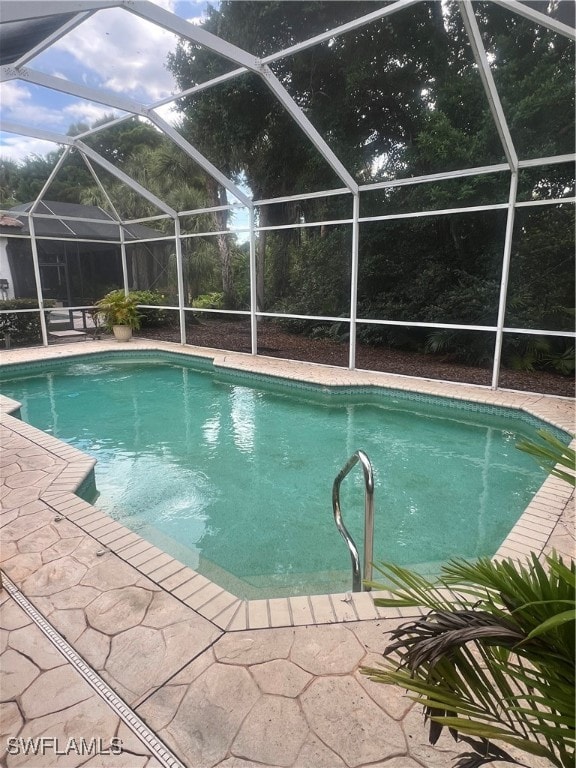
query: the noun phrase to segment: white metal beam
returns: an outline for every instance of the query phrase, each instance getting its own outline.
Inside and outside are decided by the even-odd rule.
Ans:
[[[97,164],[101,166],[110,173],[135,191],[158,208],[172,217],[177,216],[177,212],[160,199],[129,176],[120,170],[92,149],[80,141],[76,141],[75,145],[81,153],[88,156]]]
[[[116,220],[119,224],[123,224],[122,220],[112,201],[87,156],[82,155],[84,161],[91,175],[107,202]]]
[[[258,306],[257,302],[258,292],[256,246],[255,223],[255,211],[252,206],[249,210],[249,272],[250,294],[250,316],[251,338],[251,355],[257,355],[258,351],[258,335],[257,318]]]
[[[359,254],[359,229],[360,207],[360,196],[357,192],[353,197],[352,245],[351,258],[350,302],[349,349],[349,369],[353,370],[356,366],[357,314],[358,292]]]
[[[227,189],[239,200],[246,206],[250,206],[251,202],[250,198],[219,170],[192,145],[186,140],[168,123],[155,112],[150,111],[147,118],[153,123],[202,168],[219,183]]]
[[[545,336],[553,336],[567,338],[576,338],[576,333],[573,331],[562,331],[539,329],[532,329],[508,327],[503,327],[504,332],[517,334]]]
[[[374,191],[379,189],[392,188],[402,186],[424,183],[430,183],[440,181],[501,172],[508,172],[510,167],[506,164],[499,164],[495,165],[463,169],[420,176],[409,177],[380,182],[377,182],[360,186],[360,191]]]
[[[520,168],[537,167],[566,163],[572,163],[576,162],[576,154],[563,154],[565,155],[551,156],[543,158],[520,160],[519,165]]]
[[[357,29],[370,23],[390,15],[422,1],[423,0],[397,0],[397,2],[366,15],[360,17],[347,23],[282,50],[261,58],[261,64],[268,64],[286,57],[352,30]],[[156,108],[172,102],[186,96],[194,94],[228,81],[248,71],[246,67],[242,67],[191,87],[183,91],[154,103],[151,107]]]
[[[124,122],[125,122],[134,116],[130,113],[129,113],[97,125],[75,136],[76,139],[82,139],[108,129]]]
[[[245,205],[250,205],[252,201],[232,181],[225,176],[192,145],[188,142],[169,124],[157,114],[136,101],[77,84],[36,71],[23,68],[17,71],[16,76],[32,83],[93,101],[131,113],[146,117],[160,129],[201,167],[240,200]],[[0,71],[0,77],[14,77],[12,68],[3,67]],[[90,135],[90,131],[81,136]]]
[[[540,25],[542,25],[572,40],[576,40],[576,30],[568,25],[558,21],[552,17],[542,13],[531,7],[527,3],[516,0],[491,0],[497,4]],[[574,0],[566,0],[570,3]]]
[[[201,83],[199,83],[175,94],[163,98],[151,104],[151,108],[155,109],[178,100],[184,97],[195,94],[221,84],[249,71],[246,67],[241,67]]]
[[[17,68],[5,66],[0,69],[0,82],[9,79],[19,79],[29,83],[98,103],[133,114],[146,115],[148,111],[146,106],[132,99],[116,95],[110,92],[85,86],[35,70],[24,67]]]
[[[391,15],[418,3],[422,2],[422,0],[396,0],[398,1],[377,10],[322,33],[282,50],[262,58],[262,63],[267,64],[282,59],[318,44],[334,38]]]
[[[44,301],[39,264],[39,255],[35,232],[34,217],[30,212],[28,215],[28,226],[29,230],[32,255],[34,278],[35,278],[36,290],[40,316],[41,334],[43,346],[48,346],[48,338],[46,318],[44,311]]]
[[[96,11],[105,8],[111,8],[122,4],[117,0],[52,0],[48,2],[44,0],[3,0],[2,5],[0,23],[6,23],[37,19],[51,16]]]
[[[72,150],[70,146],[65,148],[65,149],[52,170],[48,178],[42,187],[31,207],[29,213],[33,214],[44,195],[52,183],[66,159]]]
[[[84,155],[102,167],[172,218],[177,216],[177,212],[163,201],[126,174],[118,169],[112,164],[78,139],[35,128],[31,128],[7,122],[0,122],[0,130],[15,134],[28,136],[68,146],[75,146]]]
[[[266,84],[278,99],[322,156],[352,193],[358,194],[358,184],[353,178],[322,137],[304,113],[298,106],[275,75],[267,66],[263,66],[259,73]]]
[[[357,184],[286,90],[268,67],[262,64],[260,59],[206,31],[202,28],[180,19],[173,14],[146,0],[141,0],[137,3],[133,3],[128,0],[123,0],[122,6],[133,13],[210,50],[260,75],[268,86],[337,174],[354,193],[359,189]]]
[[[505,238],[500,286],[499,303],[493,363],[492,382],[492,389],[497,389],[499,380],[501,362],[503,338],[503,331],[505,319],[512,248],[515,216],[515,209],[518,185],[518,173],[511,174]]]
[[[470,41],[481,79],[488,101],[489,106],[510,167],[515,173],[518,169],[518,158],[508,126],[494,79],[491,71],[486,53],[474,13],[471,0],[457,0],[466,30]]]
[[[128,296],[129,292],[129,284],[128,271],[127,258],[125,238],[125,233],[124,229],[120,225],[119,230],[120,243],[121,255],[121,263],[123,279],[123,287],[125,296]]]
[[[67,145],[71,145],[75,142],[72,137],[38,128],[1,120],[0,123],[0,131],[43,140],[57,144]]]
[[[180,333],[180,344],[186,345],[186,321],[184,308],[185,306],[185,290],[184,279],[183,256],[180,222],[179,218],[175,216],[174,220],[174,234],[177,270],[178,302],[179,325]]]
[[[281,203],[291,201],[330,197],[333,196],[349,195],[351,191],[347,188],[338,188],[323,191],[278,197],[277,198],[261,199],[253,201],[255,205],[263,206],[264,205]]]
[[[232,44],[225,41],[200,27],[180,18],[174,14],[147,0],[139,0],[135,2],[131,0],[120,0],[120,5],[127,10],[139,17],[147,20],[185,39],[209,49],[227,59],[252,71],[258,71],[261,61],[255,56]]]
[[[61,26],[51,34],[47,36],[35,46],[14,62],[13,66],[17,68],[22,66],[34,58],[81,24],[91,16],[93,12],[80,13]]]

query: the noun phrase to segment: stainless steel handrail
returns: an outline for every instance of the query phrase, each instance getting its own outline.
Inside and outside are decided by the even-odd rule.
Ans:
[[[371,462],[366,454],[359,449],[350,458],[338,474],[333,483],[332,498],[333,510],[336,526],[346,542],[351,556],[353,575],[353,591],[357,592],[362,591],[362,583],[360,557],[355,543],[344,524],[340,506],[340,486],[342,481],[359,461],[363,469],[365,484],[365,510],[364,533],[364,560],[363,577],[365,581],[371,581],[372,577],[373,546],[374,530],[374,482]]]

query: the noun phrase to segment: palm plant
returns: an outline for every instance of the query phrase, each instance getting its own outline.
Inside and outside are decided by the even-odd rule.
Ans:
[[[132,329],[138,329],[140,326],[140,314],[137,308],[138,299],[134,293],[126,295],[122,289],[118,289],[109,292],[95,304],[98,316],[105,327],[110,330],[115,326],[128,326]]]
[[[445,565],[438,581],[434,583],[401,567],[385,564],[377,569],[386,577],[388,584],[371,583],[372,588],[388,590],[390,597],[374,600],[380,606],[425,607],[429,613],[396,629],[391,634],[392,641],[383,653],[386,660],[382,667],[363,667],[362,672],[376,682],[398,685],[412,693],[413,699],[423,706],[430,724],[429,741],[434,744],[445,726],[456,739],[464,741],[473,749],[459,757],[458,768],[474,768],[498,760],[523,765],[494,741],[546,758],[558,768],[574,766],[574,690],[575,566],[552,554],[543,565],[534,553],[525,565],[509,560],[498,562],[485,558],[473,563],[456,560]]]
[[[517,443],[517,448],[533,456],[539,464],[553,475],[564,480],[572,485],[576,485],[576,476],[574,472],[576,468],[576,452],[570,447],[565,445],[547,430],[542,429],[537,431],[540,441],[528,440],[523,440]],[[562,466],[571,471],[565,471]]]

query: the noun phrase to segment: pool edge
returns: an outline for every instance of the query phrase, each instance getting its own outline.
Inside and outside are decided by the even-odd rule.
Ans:
[[[349,593],[252,600],[242,600],[179,562],[76,495],[77,491],[93,470],[95,461],[78,450],[12,416],[17,410],[17,402],[1,396],[2,423],[65,462],[66,466],[39,498],[59,516],[65,517],[102,545],[104,553],[110,551],[135,568],[144,576],[224,631],[230,631],[351,622],[391,617],[390,609],[382,610],[373,604],[378,592]],[[458,397],[475,402],[521,410],[573,435],[574,402],[552,396],[486,390],[466,385],[456,385],[456,390],[448,393],[450,385],[430,380],[418,380],[416,385],[401,377],[338,369],[306,363],[296,363],[196,348],[163,343],[130,343],[127,349],[166,351],[212,359],[214,365],[228,368],[239,367],[245,370],[290,378],[307,375],[305,380],[326,385],[398,387],[400,378],[404,389],[447,397]],[[524,559],[530,552],[543,553],[573,499],[573,489],[561,480],[548,476],[493,558]],[[114,349],[115,344],[96,344],[79,356]],[[57,356],[63,358],[79,357],[76,352]],[[32,356],[38,359],[51,359],[54,355]],[[414,615],[413,608],[405,615]]]

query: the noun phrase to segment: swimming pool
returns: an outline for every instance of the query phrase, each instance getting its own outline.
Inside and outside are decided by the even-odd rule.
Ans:
[[[95,504],[174,556],[241,597],[347,591],[350,587],[350,558],[332,520],[331,484],[343,463],[358,447],[366,451],[374,463],[376,484],[375,560],[392,560],[430,572],[448,557],[492,555],[545,477],[531,459],[513,448],[518,435],[531,434],[538,420],[509,416],[509,411],[403,392],[281,384],[264,377],[215,373],[210,362],[184,361],[181,356],[138,353],[97,357],[15,370],[3,381],[2,392],[22,402],[23,419],[97,457],[96,479],[100,495]],[[348,526],[359,543],[362,538],[363,486],[360,472],[347,479],[342,488],[342,505]]]

